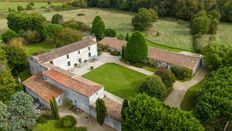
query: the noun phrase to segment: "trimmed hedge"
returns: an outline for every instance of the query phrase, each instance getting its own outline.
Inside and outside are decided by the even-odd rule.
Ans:
[[[176,79],[174,74],[170,71],[165,69],[166,68],[158,68],[160,69],[156,72],[156,76],[157,75],[161,78],[167,89],[171,88],[172,87],[174,82],[175,82]]]
[[[75,127],[76,123],[77,123],[76,119],[72,116],[70,115],[68,115],[63,117],[59,120],[59,124],[60,123],[62,127],[66,128],[70,128]]]
[[[171,70],[175,75],[177,79],[182,80],[187,80],[192,78],[192,70],[188,69],[189,68],[181,67],[173,66],[172,65]]]

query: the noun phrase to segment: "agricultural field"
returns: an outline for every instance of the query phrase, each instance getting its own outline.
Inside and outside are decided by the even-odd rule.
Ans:
[[[103,85],[106,91],[108,91],[111,93],[123,98],[127,98],[126,99],[133,97],[137,94],[139,93],[139,91],[138,87],[140,83],[146,76],[146,75],[140,73],[116,64],[110,63],[109,64],[105,64],[88,73],[83,76],[84,77],[88,79],[96,82]]]

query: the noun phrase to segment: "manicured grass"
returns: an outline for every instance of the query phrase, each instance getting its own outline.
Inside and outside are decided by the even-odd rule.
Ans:
[[[162,19],[155,22],[153,23],[153,27],[145,33],[147,38],[148,39],[153,42],[156,43],[161,46],[162,45],[165,47],[170,47],[176,49],[182,50],[193,51],[192,41],[192,37],[190,33],[189,23],[184,21],[180,21],[173,19]]]
[[[208,77],[207,75],[204,79],[197,84],[190,88],[185,95],[183,100],[181,104],[181,108],[182,110],[191,111],[195,108],[196,101],[198,93],[205,81],[206,82],[208,78]]]
[[[25,46],[25,52],[26,52],[28,56],[30,56],[34,53],[38,51],[42,51],[40,50],[44,51],[48,51],[54,48],[55,48],[55,46],[52,40],[48,39],[49,40],[45,40],[45,41],[40,43],[30,44]]]
[[[34,131],[86,131],[86,130],[82,128],[77,128],[79,127],[75,128],[58,128],[56,124],[57,124],[57,120],[51,120],[46,123],[42,124],[37,124],[33,130]]]
[[[27,8],[26,7],[29,2],[30,1],[26,2],[0,2],[0,10],[8,10],[8,8],[15,9],[17,9],[18,4],[19,5],[23,7],[23,8]],[[49,6],[47,2],[38,2],[34,3],[33,9],[38,9],[42,7],[48,7]],[[62,3],[52,3],[52,5],[59,5]],[[32,2],[31,0],[30,2]]]
[[[103,85],[105,88],[105,90],[110,92],[120,97],[128,99],[128,98],[133,97],[137,94],[139,93],[139,91],[138,87],[141,82],[146,76],[146,75],[140,73],[124,67],[113,63],[107,63],[109,64],[105,64],[88,73],[83,76],[84,77],[88,79],[96,82]]]

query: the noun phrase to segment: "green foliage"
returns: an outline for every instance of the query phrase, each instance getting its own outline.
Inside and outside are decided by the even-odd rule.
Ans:
[[[36,121],[38,122],[36,123],[47,123],[49,119],[50,120],[52,118],[51,115],[47,114],[43,114],[41,115],[40,115]]]
[[[210,77],[204,84],[200,91],[200,94],[197,100],[196,108],[195,113],[198,118],[205,124],[210,125],[210,127],[215,128],[211,130],[223,130],[227,121],[230,123],[232,122],[232,87],[231,89],[232,81],[232,75],[231,77],[232,71],[232,67],[225,67],[217,70],[212,73]]]
[[[151,9],[149,9],[152,20],[152,22],[156,22],[159,18],[158,14],[157,14],[156,10],[149,8]]]
[[[125,40],[128,41],[130,37],[129,33],[127,33],[126,36]]]
[[[216,42],[212,43],[209,44],[209,45],[204,48],[203,52],[205,56],[205,61],[207,64],[210,70],[215,70],[219,68],[220,67],[228,66],[232,66],[232,56],[231,58],[232,52],[232,47],[223,45],[223,44]]]
[[[102,39],[104,31],[105,31],[105,26],[104,22],[103,22],[101,17],[100,16],[96,16],[93,21],[92,23],[92,27],[91,31],[98,39]]]
[[[1,91],[0,96],[0,101],[4,102],[5,103],[9,101],[11,97],[15,92],[16,88],[16,82],[11,73],[9,68],[7,64],[6,55],[6,54],[4,50],[0,48],[0,93]]]
[[[147,58],[148,53],[148,49],[146,43],[146,41],[143,35],[139,32],[135,32],[135,34],[134,32],[127,43],[125,51],[125,59],[126,59],[133,63],[137,63],[141,62]]]
[[[45,30],[44,31],[46,35],[52,38],[55,45],[57,44],[57,37],[58,33],[62,31],[63,29],[64,28],[60,25],[56,24],[48,24],[45,26]]]
[[[7,110],[7,106],[3,103],[0,101],[0,117],[1,115],[0,120],[0,129],[1,131],[5,131],[9,130],[9,128],[10,124],[8,120],[10,117],[10,115],[8,111]]]
[[[17,11],[23,11],[24,9],[22,6],[18,5],[17,7]]]
[[[6,43],[8,43],[9,40],[13,38],[18,36],[16,32],[12,30],[8,29],[10,30],[6,30],[6,31],[2,33],[2,40]]]
[[[76,119],[72,116],[70,115],[66,115],[68,116],[65,116],[60,119],[60,123],[61,123],[63,128],[70,128],[75,127],[76,123],[77,123]]]
[[[172,65],[171,70],[175,75],[176,78],[180,80],[187,80],[192,78],[192,70],[184,67],[182,67],[173,66]]]
[[[73,29],[80,30],[86,32],[91,30],[89,26],[86,24],[82,22],[73,20],[71,20],[66,22],[62,25],[65,27],[68,27]]]
[[[177,131],[185,130],[192,131],[203,131],[204,129],[203,127],[197,119],[193,117],[193,115],[189,112],[182,111],[176,108],[169,107],[165,105],[155,98],[144,94],[141,95],[141,94],[136,97],[131,99],[129,103],[129,107],[125,108],[124,112],[125,114],[125,120],[122,121],[122,131],[146,130],[155,130],[160,131],[158,130]]]
[[[70,3],[69,4],[75,7],[78,7],[85,8],[89,5],[87,5],[87,1],[85,0],[75,0]]]
[[[56,14],[52,16],[52,21],[51,19],[52,24],[58,24],[62,25],[64,21],[63,16],[59,14]]]
[[[174,74],[170,71],[165,69],[166,68],[158,68],[160,69],[156,72],[156,76],[157,75],[161,78],[167,89],[169,89],[173,87],[173,83],[174,83],[176,79]]]
[[[2,49],[5,51],[8,64],[11,69],[12,74],[15,76],[16,76],[21,72],[25,70],[27,66],[27,56],[24,50],[15,46],[10,46],[11,45],[7,46],[3,46]]]
[[[36,120],[38,117],[38,115],[33,108],[33,98],[27,94],[21,91],[22,92],[18,92],[13,95],[10,103],[8,107],[8,111],[10,112],[10,124],[11,122],[10,130],[23,130],[30,129],[36,124]]]
[[[125,118],[124,111],[125,108],[129,107],[129,101],[126,99],[125,98],[122,104],[122,109],[121,110],[122,120],[126,119]]]
[[[96,102],[96,108],[97,118],[97,122],[101,125],[103,125],[105,120],[105,118],[107,114],[107,109],[103,100],[104,99],[100,99],[98,98]]]
[[[41,33],[37,32],[39,31],[33,30],[26,30],[25,34],[24,35],[25,40],[27,44],[40,43],[38,42],[42,41],[43,37],[42,39]]]
[[[57,42],[56,46],[59,47],[63,46],[64,45],[70,44],[71,43],[76,42],[80,40],[81,40],[82,37],[80,32],[77,30],[76,30],[69,28],[65,28],[57,34],[56,38]]]
[[[112,37],[116,37],[116,31],[112,29],[108,28],[109,29],[105,29],[104,34],[105,36]]]
[[[26,10],[33,10],[32,4],[30,3],[28,3],[26,7]]]
[[[145,93],[149,95],[150,96],[155,97],[159,99],[161,99],[166,95],[167,91],[167,89],[166,89],[164,84],[160,78],[158,76],[154,75],[155,76],[148,77],[144,79],[140,86],[140,91],[141,93]]]
[[[73,105],[72,100],[71,100],[67,98],[65,98],[63,102],[63,105],[67,107],[71,107]]]
[[[51,97],[53,98],[50,100],[50,107],[52,114],[52,118],[55,119],[59,119],[60,118],[59,115],[57,103],[55,97]]]

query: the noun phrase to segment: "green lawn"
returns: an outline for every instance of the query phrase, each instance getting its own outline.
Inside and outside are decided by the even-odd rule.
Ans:
[[[103,65],[88,73],[83,76],[84,77],[88,79],[96,82],[103,85],[105,88],[105,90],[110,92],[120,97],[128,99],[128,98],[133,97],[138,93],[139,93],[139,91],[138,87],[141,82],[146,76],[146,75],[140,73],[116,64],[110,63]]]
[[[191,111],[195,108],[196,100],[198,93],[200,89],[204,83],[208,78],[208,77],[207,75],[204,79],[197,84],[190,88],[185,95],[183,100],[181,104],[181,108],[182,110]]]
[[[85,129],[78,127],[80,128],[76,127],[78,128],[58,128],[56,125],[57,121],[55,120],[51,120],[46,123],[42,124],[37,124],[33,130],[34,131],[86,131],[88,130],[83,130]]]

